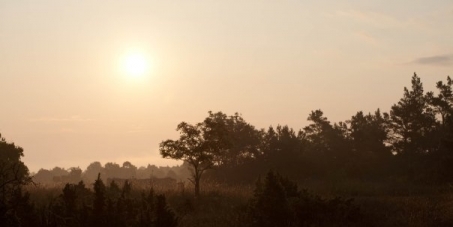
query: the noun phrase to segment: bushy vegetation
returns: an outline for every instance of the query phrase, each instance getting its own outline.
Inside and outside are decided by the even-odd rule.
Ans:
[[[358,207],[352,204],[352,199],[345,200],[339,197],[332,199],[324,199],[305,190],[299,190],[297,184],[271,171],[267,173],[264,182],[258,181],[254,192],[254,196],[251,201],[248,213],[248,219],[251,226],[269,227],[278,226],[286,227],[297,226],[362,226],[366,224],[362,219],[362,215]]]
[[[264,226],[279,223],[278,226],[449,226],[453,225],[452,189],[448,187],[429,187],[406,184],[395,185],[389,184],[370,185],[359,182],[341,182],[341,184],[327,184],[320,182],[305,182],[305,184],[297,184],[271,171],[253,186],[220,184],[204,181],[204,189],[197,198],[192,192],[167,189],[153,190],[149,188],[139,187],[129,183],[119,186],[115,182],[105,185],[99,181],[92,185],[76,184],[68,184],[60,188],[29,185],[23,189],[20,206],[16,207],[15,214],[19,222],[2,225],[4,226],[27,226],[151,226],[156,225],[158,217],[164,214],[162,220],[177,221],[178,226],[188,227],[229,226]],[[166,206],[158,205],[158,195],[164,195]],[[158,212],[158,207],[164,208]]]
[[[165,195],[161,194],[157,194],[151,189],[146,191],[142,190],[133,190],[132,186],[129,182],[125,182],[121,188],[113,181],[109,186],[105,186],[102,180],[99,177],[95,182],[92,189],[86,187],[82,181],[77,184],[66,184],[59,195],[50,196],[44,200],[31,200],[28,195],[22,199],[23,203],[18,210],[17,223],[8,223],[2,226],[119,226],[145,226],[166,227],[177,226],[178,220],[175,213],[168,207]],[[40,191],[32,187],[29,191],[36,196],[45,196],[51,189],[44,189],[39,195]]]

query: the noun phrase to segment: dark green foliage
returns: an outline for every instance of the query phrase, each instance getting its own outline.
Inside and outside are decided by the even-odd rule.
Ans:
[[[346,200],[338,198],[327,200],[311,194],[306,191],[299,191],[296,184],[274,172],[270,171],[266,176],[263,183],[259,180],[257,183],[253,198],[250,203],[249,218],[250,226],[258,226],[267,227],[280,226],[284,227],[297,226],[358,226],[363,223],[361,219],[362,215],[357,207],[352,204],[352,200]]]

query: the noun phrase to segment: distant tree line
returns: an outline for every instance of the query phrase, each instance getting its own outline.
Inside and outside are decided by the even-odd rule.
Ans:
[[[138,168],[130,162],[126,161],[121,165],[111,162],[107,162],[104,166],[99,162],[93,162],[84,170],[78,167],[74,167],[66,169],[57,166],[50,170],[44,169],[40,169],[36,174],[32,174],[32,178],[34,182],[48,185],[70,183],[76,183],[82,180],[85,182],[90,183],[95,182],[99,173],[103,179],[112,179],[116,178],[125,179],[133,179],[168,178],[172,178],[176,180],[185,180],[188,178],[189,174],[186,164],[169,167],[150,165],[146,167],[140,167]]]
[[[420,78],[414,73],[409,89],[405,86],[403,96],[396,104],[392,105],[389,114],[378,109],[372,113],[366,113],[359,111],[348,120],[332,124],[321,110],[312,110],[308,117],[309,125],[300,130],[295,130],[287,126],[280,125],[266,129],[258,129],[244,120],[239,113],[229,116],[221,112],[210,112],[204,121],[196,124],[180,123],[176,129],[181,133],[178,140],[164,140],[159,146],[162,157],[183,160],[191,167],[192,179],[195,186],[195,193],[199,194],[201,175],[223,182],[249,183],[270,169],[277,171],[295,180],[312,179],[342,179],[351,178],[361,180],[381,180],[396,179],[416,183],[444,183],[453,181],[453,105],[452,80],[448,76],[446,82],[437,81],[437,92],[425,92]]]

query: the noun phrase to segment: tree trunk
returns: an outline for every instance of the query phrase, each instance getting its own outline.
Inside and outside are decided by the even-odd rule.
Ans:
[[[194,172],[192,176],[193,176],[193,180],[192,183],[194,184],[195,196],[196,197],[198,197],[200,193],[200,182],[201,176],[203,172],[204,171],[199,171],[201,170],[197,167],[199,166],[194,166]]]
[[[193,180],[195,180],[195,197],[198,197],[200,192],[200,179],[201,178],[197,177]]]

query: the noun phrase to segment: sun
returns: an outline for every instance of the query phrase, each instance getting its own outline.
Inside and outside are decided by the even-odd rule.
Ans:
[[[125,56],[123,64],[123,69],[127,76],[132,77],[142,77],[146,74],[149,69],[149,64],[148,60],[145,56],[144,54],[138,53],[130,53]]]

